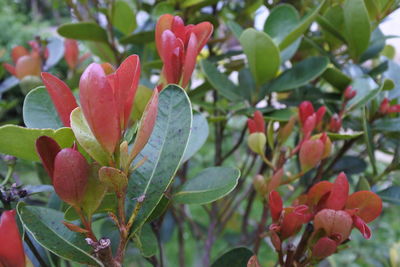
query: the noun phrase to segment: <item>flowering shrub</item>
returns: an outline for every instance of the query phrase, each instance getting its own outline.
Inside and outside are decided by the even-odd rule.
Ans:
[[[399,4],[395,1],[290,1],[286,3],[249,1],[157,1],[154,9],[144,0],[134,4],[128,1],[65,1],[64,7],[71,12],[73,21],[57,27],[58,37],[34,37],[28,49],[20,43],[10,51],[10,61],[1,65],[10,75],[0,84],[0,93],[22,89],[23,97],[22,111],[23,125],[7,124],[0,127],[0,152],[2,156],[0,191],[1,210],[0,225],[0,266],[63,266],[64,262],[88,266],[237,266],[313,266],[329,260],[344,263],[341,255],[359,246],[360,237],[369,240],[365,244],[377,244],[383,210],[389,212],[399,203],[399,189],[392,175],[399,167],[399,80],[394,71],[399,67],[394,61],[379,25]],[[253,28],[255,10],[267,10],[268,15],[262,30]],[[396,265],[396,256],[389,255],[384,260]]]

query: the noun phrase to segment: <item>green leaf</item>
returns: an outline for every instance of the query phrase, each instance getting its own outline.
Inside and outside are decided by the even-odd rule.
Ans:
[[[328,67],[322,75],[323,78],[329,83],[333,86],[342,91],[343,91],[348,87],[352,80],[351,78],[342,72],[338,69],[334,67]]]
[[[189,139],[190,131],[192,124],[192,116],[191,105],[187,96],[184,90],[178,86],[174,85],[170,85],[161,91],[159,98],[158,112],[156,122],[151,136],[147,144],[135,160],[134,164],[146,157],[146,159],[143,164],[132,173],[129,183],[127,193],[131,204],[131,199],[136,199],[141,196],[145,197],[144,201],[136,219],[133,225],[132,233],[139,229],[147,219],[160,201],[164,193],[172,182],[176,172],[181,162]]]
[[[223,267],[227,266],[232,267],[246,267],[249,260],[254,254],[250,249],[243,247],[239,247],[231,250],[225,253],[214,261],[211,267]]]
[[[151,10],[151,14],[154,19],[154,20],[158,20],[159,17],[165,14],[174,14],[175,10],[173,4],[166,2],[161,2],[154,6],[155,7]]]
[[[203,145],[206,141],[208,137],[209,133],[209,128],[207,120],[204,115],[200,113],[197,113],[193,115],[193,119],[190,136],[189,138],[188,145],[184,154],[183,158],[183,162],[184,162],[191,158]]]
[[[348,105],[347,106],[347,111],[349,112],[357,109],[368,103],[368,102],[376,97],[382,89],[382,85],[381,87],[377,87],[377,85],[372,78],[368,77],[369,76],[364,76],[353,80],[352,87],[352,89],[356,91],[357,92],[355,97],[349,101]]]
[[[240,175],[240,170],[229,167],[211,167],[204,170],[199,174],[185,183],[180,190],[173,195],[173,200],[178,203],[189,204],[206,204],[219,199],[230,193],[236,186]]]
[[[104,265],[91,255],[91,247],[86,243],[84,235],[75,233],[71,231],[62,224],[63,218],[63,213],[55,210],[41,207],[27,206],[21,201],[17,206],[17,211],[20,219],[24,227],[34,238],[38,243],[53,253],[62,258],[84,264],[99,266],[103,266]]]
[[[112,50],[108,44],[97,42],[88,41],[86,44],[92,53],[100,58],[102,61],[111,63],[112,64],[116,64],[117,61],[113,51]]]
[[[368,115],[367,110],[364,105],[363,110],[362,122],[364,134],[364,140],[366,144],[369,158],[373,168],[373,172],[375,176],[377,173],[376,161],[374,151],[373,136],[371,133],[370,126],[368,120]]]
[[[98,142],[91,131],[89,126],[80,108],[74,109],[70,116],[71,120],[71,127],[79,143],[91,157],[93,157],[96,161],[102,165],[107,165],[110,161],[109,155],[102,147]]]
[[[125,45],[128,44],[144,44],[152,42],[154,42],[155,38],[155,32],[153,31],[143,31],[145,32],[140,32],[124,37],[120,39],[120,43]]]
[[[170,203],[170,200],[164,193],[160,201],[154,209],[150,215],[147,219],[146,222],[151,222],[157,219],[168,210],[166,209],[168,208]]]
[[[87,188],[83,199],[81,205],[81,207],[88,218],[91,218],[94,213],[98,210],[104,198],[107,191],[107,186],[103,183],[99,176],[100,174],[100,170],[99,172],[100,166],[94,162],[91,167]]]
[[[318,14],[319,11],[324,4],[326,0],[323,0],[318,6],[304,16],[294,29],[292,29],[290,33],[281,41],[279,45],[279,49],[282,51],[289,46],[294,42],[300,37],[301,37],[310,25],[315,19]]]
[[[70,128],[62,128],[57,130],[49,129],[32,129],[14,125],[7,125],[0,127],[0,153],[6,154],[15,156],[15,157],[31,161],[41,161],[36,153],[36,146],[35,148],[36,139],[42,136],[47,136],[51,137],[57,141],[57,142],[62,148],[71,147],[74,141],[74,137],[73,133]]]
[[[400,118],[384,118],[377,120],[373,125],[373,129],[374,131],[383,132],[400,132]]]
[[[123,0],[119,0],[119,1],[114,2],[112,9],[112,16],[111,20],[114,27],[124,34],[126,35],[131,33],[135,29],[137,25],[136,21],[136,17],[133,10],[127,2]]]
[[[41,86],[29,92],[25,98],[23,106],[23,117],[25,125],[29,128],[37,128],[41,129],[45,128],[56,129],[62,128],[64,126],[60,119],[51,99],[45,87]]]
[[[381,198],[384,201],[393,204],[400,205],[400,186],[390,186],[392,187],[387,188],[384,190],[377,193]]]
[[[335,173],[345,172],[347,175],[358,174],[364,172],[367,167],[367,163],[361,158],[354,156],[348,156],[346,155],[339,159],[335,164],[332,169]]]
[[[291,90],[307,84],[318,77],[324,72],[328,65],[329,61],[328,57],[310,57],[293,66],[292,68],[284,72],[274,80],[272,81],[270,86],[268,90],[270,92],[279,92]]]
[[[360,58],[360,62],[363,62],[367,60],[378,56],[385,46],[386,40],[385,36],[379,28],[376,28],[372,33],[370,42],[366,51],[362,54]]]
[[[344,15],[344,19],[345,35],[350,51],[351,56],[355,59],[358,59],[361,54],[368,48],[371,32],[371,28],[369,19],[368,12],[364,4],[364,0],[346,0],[343,7]]]
[[[105,213],[111,212],[116,213],[117,209],[117,199],[114,193],[107,193],[101,201],[100,205],[98,207],[92,214]],[[76,211],[73,207],[69,207],[65,212],[64,217],[65,220],[71,221],[78,220],[79,216],[76,212]]]
[[[356,138],[364,134],[364,132],[360,131],[361,132],[343,133],[332,133],[328,132],[327,134],[331,141],[342,140],[348,140]]]
[[[45,65],[44,69],[47,70],[56,65],[64,56],[64,48],[63,41],[59,38],[55,37],[51,37],[48,39],[48,43],[49,42],[46,47],[49,51],[49,55],[45,63]]]
[[[145,86],[141,85],[139,85],[137,91],[135,95],[134,102],[132,110],[131,117],[136,121],[140,120],[145,109],[153,93],[151,89]]]
[[[292,109],[288,108],[284,109],[276,110],[274,111],[269,113],[264,117],[266,120],[273,121],[277,121],[284,122],[289,121],[292,116],[297,114]]]
[[[213,63],[207,60],[201,60],[200,65],[207,79],[214,88],[217,89],[220,94],[226,98],[231,101],[238,101],[243,100],[240,94],[241,89],[232,82],[225,74],[221,73]]]
[[[153,256],[158,252],[157,239],[150,225],[151,224],[144,224],[140,231],[140,234],[135,234],[135,242],[136,246],[140,249],[141,255],[144,257],[149,257]]]
[[[103,42],[107,43],[108,39],[106,31],[101,27],[97,24],[92,22],[80,22],[76,23],[69,23],[61,25],[57,30],[60,35],[66,38],[81,40],[86,41],[92,41]]]
[[[7,91],[15,86],[19,84],[19,79],[13,76],[6,78],[0,85],[0,97],[1,95],[1,94]]]
[[[280,65],[280,52],[278,48],[273,41],[269,35],[263,32],[258,31],[254,29],[250,28],[245,30],[240,36],[239,40],[247,57],[249,67],[252,73],[257,85],[261,85],[267,82],[276,76],[278,70]]]
[[[233,34],[235,37],[235,38],[239,40],[241,33],[242,35],[243,29],[238,23],[234,22],[236,21],[229,20],[226,24],[227,26]]]
[[[264,25],[264,31],[278,44],[282,42],[288,35],[298,24],[300,20],[300,17],[297,11],[292,5],[287,4],[279,5],[272,9]]]

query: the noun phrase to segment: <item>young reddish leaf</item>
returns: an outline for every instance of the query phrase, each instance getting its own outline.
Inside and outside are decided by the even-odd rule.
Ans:
[[[158,90],[154,88],[152,97],[147,105],[142,117],[138,131],[136,137],[131,153],[130,157],[131,161],[135,158],[144,147],[147,143],[150,137],[154,127],[156,121],[158,109]]]
[[[16,220],[16,214],[15,210],[8,210],[3,212],[0,218],[0,234],[1,238],[0,253],[0,266],[9,267],[25,267],[25,256],[21,237],[18,228]]]
[[[21,46],[17,46],[13,48],[11,52],[11,56],[14,63],[15,63],[19,60],[18,59],[22,57],[22,56],[29,55],[29,53],[27,49],[25,47]]]
[[[267,188],[267,193],[269,193],[278,188],[281,183],[281,182],[284,172],[283,168],[281,168],[275,172],[268,183]]]
[[[115,101],[112,89],[100,64],[91,63],[82,75],[80,81],[79,88],[80,86],[80,98],[82,111],[89,125],[92,132],[98,141],[109,154],[113,153],[120,139],[121,131],[118,115],[117,107]]]
[[[16,71],[14,66],[10,64],[6,63],[3,63],[3,67],[11,74],[14,76],[16,76]]]
[[[302,128],[304,136],[303,138],[306,139],[308,139],[311,135],[316,126],[317,119],[316,118],[316,114],[312,114],[307,118],[306,119],[303,125],[303,128]]]
[[[88,178],[90,167],[86,161],[82,154],[75,150],[70,148],[65,148],[60,151],[57,155],[55,159],[54,168],[53,184],[56,192],[61,199],[70,205],[75,206],[79,204],[83,198],[87,187]]]
[[[181,84],[183,88],[186,88],[191,78],[194,69],[196,64],[197,53],[196,49],[197,41],[196,35],[192,33],[190,36],[186,49],[184,63],[183,62],[182,80]]]
[[[354,209],[356,210],[355,214],[361,218],[365,223],[369,223],[379,216],[382,210],[382,201],[380,197],[374,193],[369,191],[358,191],[349,196],[346,203],[346,209]]]
[[[128,125],[128,121],[131,113],[133,101],[135,97],[140,77],[140,63],[138,55],[132,55],[125,59],[115,73],[107,76],[112,87],[114,92],[114,96],[119,115],[121,128],[125,130]]]
[[[163,44],[161,52],[163,56],[164,63],[163,72],[165,76],[167,83],[171,83],[178,84],[180,80],[182,72],[182,60],[184,53],[184,45],[182,41],[176,37],[172,31],[166,29],[161,36]]]
[[[164,44],[162,40],[162,35],[165,30],[171,30],[174,19],[174,16],[170,14],[165,14],[161,16],[157,22],[155,32],[155,38],[156,42],[157,50],[158,51],[161,59],[163,59],[163,57],[162,53],[160,53],[163,49],[162,48]]]
[[[312,252],[312,257],[316,258],[317,259],[323,259],[335,253],[337,248],[337,243],[333,240],[328,237],[323,237],[319,239],[314,246]]]
[[[314,108],[311,102],[309,101],[303,101],[299,106],[299,118],[302,125],[306,122],[307,118],[313,114],[314,114]]]
[[[334,236],[339,240],[336,240],[338,244],[346,240],[349,236],[351,232],[353,224],[353,221],[350,215],[346,212],[342,210],[324,209],[317,213],[314,219],[314,229],[316,230],[323,229],[328,236]]]
[[[359,217],[356,215],[353,216],[353,221],[354,225],[361,233],[365,239],[370,239],[372,235],[371,231],[367,224]]]
[[[338,176],[333,184],[330,195],[326,201],[325,206],[325,208],[336,210],[342,210],[346,204],[349,192],[349,184],[346,176],[344,172],[341,172]]]
[[[333,186],[334,185],[330,182],[326,181],[322,181],[312,186],[307,195],[307,204],[311,207],[312,207],[318,204],[321,199],[327,194],[330,193],[331,190]]]
[[[66,127],[70,127],[70,115],[73,110],[78,106],[76,100],[69,87],[65,83],[55,76],[49,73],[42,72],[41,76],[43,81],[61,120]]]
[[[301,228],[301,227],[305,221],[304,222],[304,218],[303,214],[298,214],[300,213],[295,212],[295,208],[291,207],[292,208],[285,208],[284,211],[283,215],[283,219],[281,223],[281,227],[280,232],[282,240],[283,240],[296,234]]]
[[[324,149],[324,145],[320,139],[316,139],[318,140],[306,140],[301,146],[299,154],[299,157],[302,171],[305,172],[313,168],[320,162],[323,155]]]
[[[72,39],[65,39],[64,42],[64,47],[65,49],[64,56],[68,66],[71,69],[75,69],[78,63],[79,55],[79,50],[77,41]]]
[[[206,44],[211,36],[211,35],[213,31],[213,26],[211,23],[207,22],[202,22],[192,27],[192,31],[196,36],[198,44],[197,45],[197,53],[199,53]]]
[[[54,169],[54,165],[55,159],[57,155],[61,150],[61,148],[55,140],[47,136],[40,136],[36,141],[36,150],[39,156],[40,157],[44,167],[50,178],[53,180]]]
[[[107,167],[103,166],[99,171],[99,180],[104,184],[114,191],[117,195],[122,196],[124,191],[125,191],[128,184],[128,179],[125,173],[118,169],[116,169],[111,167]]]
[[[269,195],[269,204],[271,215],[272,218],[274,222],[278,221],[280,217],[281,213],[283,209],[283,203],[282,199],[277,191],[271,191]]]
[[[317,111],[316,114],[316,125],[318,125],[321,121],[322,123],[322,120],[324,116],[326,111],[326,107],[325,106],[321,106]]]
[[[41,60],[39,56],[33,55],[25,55],[18,59],[18,62],[16,63],[15,70],[16,77],[19,79],[22,79],[27,76],[38,76],[39,78],[41,71]]]

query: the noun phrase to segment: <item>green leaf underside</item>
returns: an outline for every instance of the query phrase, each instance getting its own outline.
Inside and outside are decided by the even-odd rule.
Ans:
[[[400,205],[400,186],[392,186],[388,188],[387,188],[384,190],[377,193],[382,199],[383,201],[398,205]]]
[[[15,156],[15,157],[31,161],[39,161],[39,158],[36,152],[35,143],[37,138],[41,136],[48,136],[54,138],[57,142],[62,148],[71,147],[73,143],[74,139],[74,135],[70,128],[62,128],[57,130],[49,129],[34,129],[13,125],[6,125],[1,127],[0,128],[0,153],[11,155]]]
[[[63,213],[55,210],[41,207],[26,206],[24,203],[20,202],[17,206],[17,212],[25,229],[29,231],[38,243],[55,254],[67,260],[70,260],[78,262],[82,264],[86,264],[98,266],[104,266],[96,259],[90,255],[92,249],[85,241],[85,236],[71,231],[62,224],[63,218],[64,217]]]
[[[136,162],[146,157],[145,162],[132,174],[129,180],[128,191],[129,204],[134,204],[132,200],[144,195],[145,197],[144,201],[133,226],[132,233],[136,232],[143,224],[151,214],[161,199],[164,193],[171,183],[176,172],[181,162],[188,142],[192,120],[191,104],[184,90],[176,85],[169,85],[160,93],[158,111],[156,122],[151,136],[147,144],[135,161]]]
[[[193,204],[204,204],[212,202],[223,197],[231,192],[236,186],[240,175],[240,171],[236,169],[228,167],[212,167],[204,170],[194,178],[188,180],[179,191],[174,194],[173,199],[176,203]]]
[[[250,249],[243,247],[239,247],[231,250],[227,252],[218,258],[211,266],[212,267],[227,267],[225,266],[234,267],[242,267],[247,266],[248,261],[254,254]]]
[[[45,88],[46,87],[41,86],[30,91],[25,98],[23,106],[23,119],[25,124],[28,128],[51,129],[58,129],[64,126],[60,119],[52,101],[50,97]]]

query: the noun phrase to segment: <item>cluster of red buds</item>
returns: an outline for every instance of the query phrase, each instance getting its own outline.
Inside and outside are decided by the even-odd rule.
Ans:
[[[400,104],[391,105],[390,102],[391,101],[387,98],[384,98],[381,103],[379,108],[379,112],[383,115],[385,115],[393,113],[400,113]]]
[[[357,228],[366,239],[371,238],[371,231],[367,224],[371,222],[380,215],[382,208],[382,201],[375,193],[368,191],[359,191],[349,195],[349,186],[347,178],[344,173],[340,173],[334,183],[323,181],[316,184],[306,194],[299,197],[292,206],[283,208],[283,201],[278,192],[274,191],[270,192],[269,197],[269,202],[273,223],[270,227],[271,234],[274,246],[277,251],[282,251],[282,242],[286,239],[293,236],[299,232],[303,224],[309,223],[313,223],[313,231],[308,240],[307,246],[311,253],[312,260],[320,260],[331,255],[337,251],[337,247],[348,240],[353,228]]]
[[[161,90],[167,84],[177,84],[185,88],[187,87],[196,64],[196,58],[209,39],[213,31],[213,27],[211,23],[205,22],[195,25],[184,25],[183,21],[179,16],[175,16],[168,14],[160,16],[156,26],[155,36],[157,49],[163,64],[162,74],[163,80],[160,81],[159,90]]]
[[[41,71],[42,69],[43,59],[47,59],[49,55],[47,47],[43,52],[41,45],[36,41],[31,41],[27,44],[29,44],[31,48],[31,51],[29,51],[23,46],[17,46],[12,49],[11,55],[14,65],[12,65],[7,63],[3,63],[4,68],[10,73],[14,76],[21,80],[22,79],[27,76],[40,76]]]

